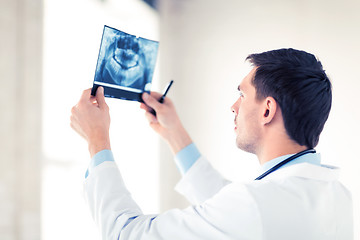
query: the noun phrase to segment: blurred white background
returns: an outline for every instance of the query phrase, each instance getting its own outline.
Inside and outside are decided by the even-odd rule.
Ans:
[[[357,102],[360,85],[358,70],[358,57],[360,53],[360,2],[355,0],[333,1],[304,1],[266,0],[244,1],[235,0],[215,1],[195,0],[191,1],[159,0],[156,10],[141,0],[1,0],[0,5],[1,23],[0,62],[0,78],[3,88],[1,96],[1,140],[0,181],[0,238],[5,240],[32,239],[54,240],[61,239],[99,239],[99,235],[82,197],[82,183],[89,159],[86,143],[69,128],[70,108],[75,105],[84,89],[91,87],[103,28],[105,24],[135,35],[160,41],[160,50],[153,82],[153,90],[160,91],[171,78],[175,82],[170,94],[184,123],[200,150],[223,175],[234,181],[248,180],[256,176],[258,167],[256,158],[237,149],[234,144],[233,117],[230,108],[237,96],[236,87],[251,68],[244,60],[248,54],[286,47],[301,49],[315,54],[322,62],[333,83],[333,108],[317,148],[322,155],[323,163],[342,167],[341,180],[353,192],[354,208],[355,239],[360,239],[360,158],[357,154],[360,114]],[[111,135],[114,154],[129,189],[145,213],[157,213],[173,207],[185,207],[188,203],[172,189],[180,177],[167,147],[149,128],[138,103],[108,99],[112,120]]]

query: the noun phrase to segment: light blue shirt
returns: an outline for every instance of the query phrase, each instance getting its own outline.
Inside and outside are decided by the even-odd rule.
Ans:
[[[175,157],[175,162],[177,166],[177,167],[181,173],[183,175],[187,172],[196,161],[196,160],[200,158],[201,155],[194,143],[191,143],[191,144],[187,146],[178,152]]]
[[[320,166],[321,165],[321,161],[320,154],[316,153],[310,153],[303,155],[287,163],[278,169],[285,167],[291,166],[292,165],[302,163],[308,163]],[[297,153],[294,153],[294,154],[284,155],[277,158],[271,160],[265,163],[261,166],[260,171],[261,174],[267,171],[279,163],[283,161],[287,158],[295,154]]]
[[[178,152],[175,157],[175,162],[178,168],[182,175],[184,175],[200,157],[201,155],[195,144],[193,142]],[[102,150],[93,156],[91,160],[87,172],[86,170],[85,179],[93,168],[106,161],[115,161],[111,150]],[[281,167],[281,168],[290,166],[295,164],[302,163],[308,163],[317,165],[321,165],[321,161],[320,154],[314,153],[310,153],[301,156],[293,160]],[[269,161],[262,165],[260,169],[260,173],[263,173],[270,169],[280,162],[293,155],[292,153],[288,155],[284,155]]]
[[[85,179],[93,169],[94,168],[100,164],[106,161],[114,161],[114,158],[111,150],[103,150],[95,154],[91,160],[87,170],[85,174]]]

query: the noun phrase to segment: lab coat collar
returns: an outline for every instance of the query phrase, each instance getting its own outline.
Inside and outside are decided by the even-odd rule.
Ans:
[[[338,179],[339,175],[340,169],[336,167],[328,165],[322,165],[318,166],[313,164],[305,163],[298,163],[300,164],[295,164],[287,167],[285,168],[281,168],[265,177],[264,176],[264,180],[277,179],[293,176],[312,179],[326,181],[334,181]]]

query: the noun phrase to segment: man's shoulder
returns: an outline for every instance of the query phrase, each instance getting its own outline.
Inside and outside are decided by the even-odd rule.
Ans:
[[[261,180],[250,181],[243,183],[234,182],[226,186],[225,192],[233,194],[249,194],[256,202],[260,203],[263,201],[273,200],[279,202],[288,200],[293,202],[296,201],[302,202],[305,198],[310,199],[314,198],[315,200],[320,195],[327,195],[331,196],[335,191],[346,196],[350,196],[349,192],[343,184],[338,180],[339,168],[324,165],[318,166],[306,163],[301,163],[277,170]]]
[[[302,178],[310,180],[327,181],[337,181],[339,177],[340,169],[336,167],[328,165],[318,165],[307,163],[302,163],[296,164],[286,167],[281,168],[267,176],[264,180],[281,180],[294,177]]]

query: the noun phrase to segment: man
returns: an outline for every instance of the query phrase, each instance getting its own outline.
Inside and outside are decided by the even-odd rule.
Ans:
[[[320,63],[312,54],[292,49],[282,49],[252,55],[246,58],[255,66],[238,87],[239,97],[231,108],[235,116],[236,145],[243,150],[256,154],[264,173],[255,180],[247,183],[231,183],[221,177],[198,151],[178,118],[172,101],[167,97],[162,105],[157,100],[161,95],[157,93],[143,94],[144,104],[140,105],[145,111],[151,127],[169,143],[183,177],[177,186],[177,190],[186,196],[193,205],[183,210],[174,209],[161,214],[148,216],[143,214],[125,187],[118,169],[111,155],[109,135],[110,116],[103,95],[103,90],[99,89],[96,97],[90,97],[90,89],[84,92],[78,104],[72,109],[71,126],[88,141],[89,149],[92,159],[84,186],[87,200],[94,218],[101,231],[103,239],[287,239],[340,239],[353,239],[352,206],[350,194],[342,184],[337,181],[338,169],[320,164],[320,156],[312,149],[318,144],[319,136],[328,117],[332,101],[331,84]],[[153,108],[156,112],[156,117],[150,112]]]

